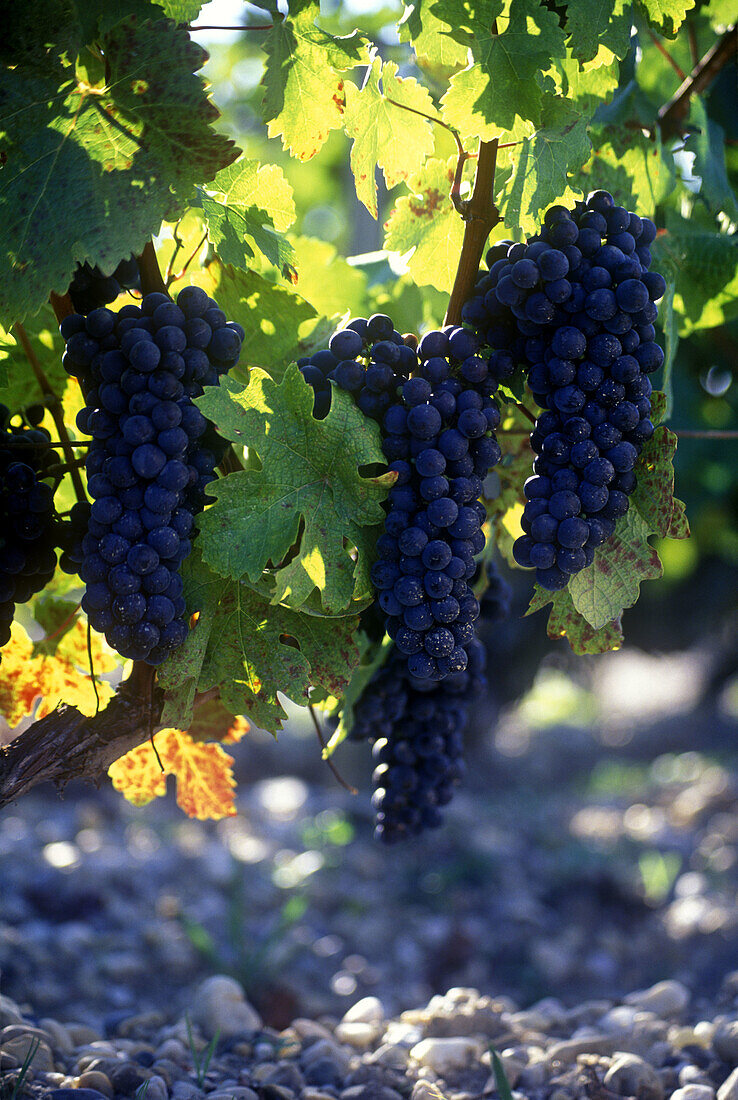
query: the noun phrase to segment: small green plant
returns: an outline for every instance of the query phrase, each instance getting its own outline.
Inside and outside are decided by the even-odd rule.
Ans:
[[[494,1047],[490,1046],[489,1051],[496,1083],[497,1091],[501,1100],[513,1100],[513,1093],[502,1062],[500,1057]]]
[[[148,1092],[150,1082],[151,1081],[147,1080],[139,1087],[134,1095],[134,1100],[144,1100]]]
[[[220,1030],[217,1030],[210,1042],[203,1051],[199,1052],[195,1045],[190,1018],[186,1015],[186,1023],[188,1039],[188,1043],[194,1066],[197,1083],[201,1089],[204,1085],[205,1079],[220,1036]]]
[[[29,1047],[23,1062],[19,1073],[12,1083],[12,1090],[11,1087],[11,1082],[0,1084],[0,1100],[17,1100],[22,1095],[27,1075],[40,1044],[39,1038],[34,1038]]]

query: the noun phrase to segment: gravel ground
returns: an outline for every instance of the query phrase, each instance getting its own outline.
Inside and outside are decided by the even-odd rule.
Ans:
[[[661,1100],[680,1090],[676,1100],[738,1099],[738,837],[735,719],[724,709],[698,706],[699,668],[672,662],[659,665],[660,691],[671,699],[645,712],[636,695],[624,704],[621,683],[605,660],[595,694],[607,721],[536,725],[536,695],[503,716],[494,737],[476,737],[469,785],[454,802],[445,828],[406,847],[381,848],[372,839],[368,795],[351,798],[325,775],[312,741],[297,735],[278,748],[257,734],[239,747],[239,816],[220,823],[189,822],[166,800],[136,810],[112,792],[78,785],[60,801],[54,792],[36,791],[0,817],[0,1095],[10,1096],[33,1035],[42,1041],[24,1085],[35,1096],[66,1100],[132,1097],[148,1078],[147,1100],[210,1096],[246,1100],[396,1100],[397,1094],[425,1100],[495,1094],[488,1045],[501,1051],[511,1084],[521,1097]],[[192,1054],[220,1031],[207,1074],[197,1072]],[[367,775],[359,747],[339,761],[351,780]],[[554,678],[544,688],[549,711],[565,686]],[[279,775],[287,760],[295,775]],[[632,685],[633,667],[620,662]]]

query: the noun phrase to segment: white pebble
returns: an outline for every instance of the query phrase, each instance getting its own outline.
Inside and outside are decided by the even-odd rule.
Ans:
[[[630,993],[624,999],[626,1004],[633,1005],[643,1010],[651,1011],[663,1018],[680,1015],[687,1006],[690,1000],[690,992],[681,982],[674,980],[666,980],[657,983],[646,989]]]
[[[478,1041],[468,1038],[428,1038],[415,1045],[410,1052],[411,1059],[431,1069],[441,1077],[450,1070],[465,1068],[481,1056],[483,1045]]]
[[[385,1011],[381,1001],[377,997],[369,996],[363,998],[350,1007],[344,1015],[341,1022],[345,1023],[380,1024],[385,1020]]]
[[[736,1068],[723,1083],[718,1090],[717,1095],[717,1100],[738,1100],[738,1068]]]
[[[206,1037],[211,1038],[217,1033],[223,1038],[261,1030],[262,1024],[261,1018],[245,997],[243,989],[237,981],[225,975],[216,975],[205,980],[195,992],[192,1005],[191,1016],[193,1023],[199,1025]]]

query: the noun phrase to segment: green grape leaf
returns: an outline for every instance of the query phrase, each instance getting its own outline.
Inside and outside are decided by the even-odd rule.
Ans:
[[[430,284],[440,291],[449,292],[453,284],[464,233],[464,223],[454,208],[449,196],[454,174],[456,158],[445,161],[430,157],[420,171],[409,179],[407,185],[412,194],[398,198],[385,226],[385,248],[405,255],[411,253],[407,260],[408,271],[418,285]]]
[[[178,23],[188,23],[194,20],[198,15],[203,5],[203,0],[152,0],[163,9],[166,16],[174,20]]]
[[[240,157],[236,162],[222,169],[208,186],[199,190],[200,202],[207,221],[209,238],[222,261],[237,267],[246,267],[257,251],[272,265],[288,275],[294,259],[291,245],[281,234],[295,221],[295,207],[292,189],[278,165],[260,165],[255,161]]]
[[[0,402],[14,412],[33,404],[43,401],[44,393],[34,374],[20,342],[11,330],[0,342],[0,370],[5,367],[6,377],[4,383],[0,379]],[[53,391],[62,395],[69,380],[69,376],[61,364],[64,342],[59,332],[58,325],[51,306],[47,303],[24,327],[33,351]],[[74,429],[72,425],[71,433],[74,437]]]
[[[397,27],[400,42],[410,42],[417,56],[433,64],[451,68],[467,65],[467,50],[465,46],[453,40],[450,34],[453,25],[444,19],[441,13],[444,5],[433,0],[403,0],[404,13]]]
[[[392,61],[382,66],[381,58],[375,57],[360,90],[350,82],[346,87],[346,104],[344,123],[347,135],[353,139],[350,158],[358,198],[376,219],[377,215],[377,191],[375,179],[375,167],[382,168],[387,189],[393,188],[421,165],[434,147],[432,124],[428,119],[410,112],[417,111],[435,116],[436,112],[430,94],[415,79],[397,77],[398,66]],[[411,108],[408,112],[396,104]]]
[[[686,220],[670,215],[666,231],[659,234],[651,247],[654,267],[662,272],[667,279],[676,277],[673,305],[679,317],[679,334],[683,336],[699,329],[716,327],[738,316],[738,236],[705,231],[694,227]]]
[[[552,640],[566,638],[576,655],[597,654],[619,649],[624,641],[621,625],[616,621],[607,623],[596,630],[575,608],[568,588],[553,593],[536,584],[530,604],[526,614],[532,614],[549,604],[552,604],[547,626],[548,637]]]
[[[593,62],[581,68],[575,57],[567,55],[567,58],[556,59],[549,74],[553,80],[559,95],[567,99],[573,107],[583,113],[591,114],[605,105],[612,97],[618,87],[617,65],[598,66]]]
[[[611,65],[616,58],[621,59],[625,57],[630,45],[631,28],[630,5],[626,0],[578,0],[568,4],[566,10],[566,27],[569,46],[575,58],[582,62],[595,62],[598,66]]]
[[[335,37],[316,26],[315,20],[319,13],[319,0],[292,0],[289,16],[285,18],[275,11],[273,27],[265,37],[263,44],[267,59],[263,83],[265,88],[262,111],[269,137],[281,136],[283,147],[299,160],[308,160],[317,153],[332,130],[342,126],[346,99],[345,83],[341,73],[369,62],[364,40],[358,31],[343,37]]]
[[[317,587],[325,614],[338,614],[372,593],[366,564],[372,557],[374,540],[365,529],[383,521],[381,504],[396,476],[363,477],[358,468],[383,462],[378,425],[364,417],[348,394],[333,388],[331,410],[323,421],[312,418],[313,392],[295,365],[289,368],[279,386],[263,371],[253,370],[248,388],[228,378],[196,402],[217,425],[221,435],[258,453],[263,467],[234,473],[212,485],[216,501],[200,519],[200,539],[204,560],[222,575],[256,582],[268,565],[275,571],[275,600],[300,608]]]
[[[613,535],[596,551],[593,564],[572,577],[567,587],[575,609],[596,631],[620,617],[623,610],[637,602],[641,582],[661,576],[663,569],[656,550],[647,542],[650,535],[683,539],[689,535],[683,504],[673,497],[674,476],[673,459],[677,444],[676,435],[661,425],[644,447],[636,467],[637,485],[631,497],[628,512],[618,520]]]
[[[589,130],[594,148],[593,156],[571,179],[571,186],[586,192],[600,187],[610,191],[618,203],[643,215],[652,216],[656,208],[673,192],[676,180],[672,155],[664,149],[658,136],[651,141],[638,130],[609,123]]]
[[[339,714],[339,722],[329,741],[323,754],[325,758],[330,757],[350,733],[355,721],[355,710],[367,686],[392,652],[393,646],[386,637],[381,645],[372,645],[366,635],[359,631],[360,664],[355,669],[349,683],[340,698],[334,712]]]
[[[184,594],[190,612],[197,612],[197,620],[183,646],[162,665],[157,678],[166,698],[161,724],[186,729],[191,722],[194,694],[218,687],[223,704],[231,713],[244,715],[264,729],[275,733],[286,716],[277,694],[280,693],[303,705],[308,702],[311,685],[321,686],[331,694],[341,695],[360,657],[353,639],[358,619],[332,619],[307,616],[283,607],[273,607],[247,585],[211,572],[196,550],[183,565]]]
[[[693,95],[690,106],[690,119],[696,129],[688,135],[685,145],[686,150],[695,154],[691,171],[693,176],[701,177],[700,193],[714,212],[724,212],[734,221],[738,220],[738,200],[729,180],[726,167],[726,154],[725,137],[723,129],[709,118],[703,100],[699,97]]]
[[[711,0],[700,8],[700,14],[708,19],[713,29],[719,31],[724,31],[735,23],[736,20],[734,0]]]
[[[499,151],[498,162],[501,168],[510,170],[496,196],[496,203],[507,227],[521,232],[525,236],[534,235],[540,224],[540,211],[556,201],[571,205],[582,192],[571,190],[568,182],[570,174],[579,169],[589,158],[591,146],[587,133],[588,117],[582,114],[566,99],[556,96],[544,95],[541,126],[532,136],[523,138],[521,144]]]
[[[368,314],[366,301],[367,275],[360,267],[350,264],[339,254],[333,244],[313,237],[301,236],[289,238],[293,247],[298,275],[297,285],[305,299],[321,313],[329,317],[349,311],[354,317]]]
[[[207,57],[183,29],[168,21],[142,24],[130,19],[117,25],[104,40],[108,84],[91,89],[78,83],[72,68],[49,64],[43,76],[19,68],[0,71],[0,111],[4,120],[4,164],[0,178],[0,219],[3,225],[3,245],[0,251],[0,318],[7,326],[40,308],[51,290],[65,293],[77,261],[89,260],[110,273],[122,257],[139,252],[171,208],[176,195],[187,194],[197,180],[210,179],[238,154],[231,140],[214,132],[210,125],[217,113],[196,73]]]
[[[211,265],[215,282],[212,292],[221,307],[230,319],[239,323],[244,328],[245,336],[240,363],[233,373],[243,375],[248,367],[263,367],[276,381],[280,381],[287,365],[306,353],[311,336],[322,320],[312,305],[290,287],[275,285],[256,273],[227,266]]]
[[[474,135],[486,141],[499,136],[501,130],[513,130],[521,120],[539,126],[541,119],[541,89],[538,82],[539,74],[549,69],[553,59],[565,56],[564,36],[554,12],[550,12],[536,0],[481,0],[469,4],[465,0],[444,3],[443,8],[454,15],[456,37],[464,39],[470,48],[472,60],[468,67],[452,76],[449,88],[442,100],[444,119],[466,136]],[[492,26],[496,19],[498,34],[493,33]]]
[[[638,0],[639,6],[651,24],[661,32],[670,37],[674,36],[685,19],[687,11],[692,10],[695,6],[695,0]]]

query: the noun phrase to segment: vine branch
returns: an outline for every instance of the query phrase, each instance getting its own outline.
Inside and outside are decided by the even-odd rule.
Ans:
[[[72,445],[64,421],[61,401],[51,385],[41,364],[31,344],[24,326],[18,321],[14,326],[15,331],[41,390],[59,435],[66,463],[68,467],[78,501],[83,502],[87,499],[84,486],[75,463],[75,457]]]
[[[491,142],[480,142],[473,192],[465,207],[466,222],[461,253],[445,319],[445,324],[455,324],[460,322],[462,307],[470,296],[476,281],[485,245],[490,232],[499,221],[499,213],[494,203],[494,181],[498,144],[494,138]]]
[[[688,115],[691,96],[701,93],[736,54],[738,47],[738,26],[734,26],[722,36],[696,65],[680,86],[670,101],[662,106],[658,113],[658,120],[663,138],[674,137],[681,133],[684,121]]]

